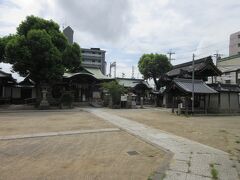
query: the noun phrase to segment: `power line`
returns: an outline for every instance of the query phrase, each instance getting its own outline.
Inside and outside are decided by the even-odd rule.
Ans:
[[[178,54],[191,54],[196,51],[199,50],[206,49],[210,47],[215,47],[215,45],[211,44],[213,45],[203,46],[205,47],[191,49],[187,51],[181,52],[176,53]],[[230,49],[228,48],[233,47],[239,44],[237,43],[235,43],[230,45],[226,44],[222,45],[222,47],[225,46],[224,48],[218,48],[220,47],[216,48],[219,50]],[[221,44],[219,43],[214,43],[217,44]]]

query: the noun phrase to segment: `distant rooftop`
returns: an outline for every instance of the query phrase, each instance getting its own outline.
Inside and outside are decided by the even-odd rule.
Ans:
[[[91,49],[87,48],[81,48],[82,50],[87,51],[95,51],[106,52],[106,51],[99,48],[89,48]]]

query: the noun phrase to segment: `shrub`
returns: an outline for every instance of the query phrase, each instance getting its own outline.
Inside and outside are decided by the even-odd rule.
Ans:
[[[121,100],[121,93],[122,95],[125,91],[124,87],[116,82],[117,81],[113,81],[109,82],[102,83],[102,85],[101,85],[103,89],[108,91],[108,92],[112,98],[112,101],[113,105],[119,105]]]
[[[72,106],[73,100],[72,94],[70,92],[66,92],[62,94],[61,99],[60,101],[62,105],[67,106]]]

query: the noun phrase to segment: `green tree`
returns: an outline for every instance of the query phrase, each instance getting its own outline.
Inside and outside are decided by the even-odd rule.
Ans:
[[[102,88],[105,90],[107,90],[112,98],[112,101],[113,105],[119,105],[120,103],[121,97],[121,93],[122,95],[125,91],[125,88],[121,85],[117,83],[119,82],[113,81],[109,81],[111,82],[106,82],[101,84]]]
[[[44,30],[36,30],[34,29],[29,31],[26,37],[18,35],[13,39],[9,41],[6,47],[6,53],[7,61],[13,65],[13,69],[21,74],[19,75],[25,76],[30,73],[30,78],[38,84],[43,83],[47,83],[61,79],[64,72],[64,67],[62,64],[61,54],[59,50],[54,46],[52,42],[49,34]]]
[[[0,39],[0,62],[5,62],[6,60],[5,48],[7,44],[11,39],[15,38],[15,36],[13,35],[8,35],[10,36],[5,36],[1,38]]]
[[[63,63],[65,67],[67,72],[74,72],[78,71],[81,64],[81,53],[79,45],[76,43],[72,44],[74,45],[68,45],[65,49],[63,53]]]
[[[146,79],[153,79],[154,82],[157,90],[159,90],[162,85],[162,80],[164,76],[165,73],[169,71],[172,67],[172,66],[168,59],[166,55],[160,54],[143,54],[138,63],[138,67],[141,74],[143,74],[145,80]]]
[[[0,58],[9,63],[13,64],[13,69],[21,75],[25,76],[29,74],[29,76],[34,82],[35,80],[37,86],[43,83],[50,83],[61,79],[64,72],[64,70],[72,71],[80,67],[81,63],[81,53],[79,45],[76,42],[72,45],[69,44],[64,35],[60,30],[58,24],[51,20],[46,20],[38,17],[32,16],[27,16],[26,20],[23,21],[17,28],[17,34],[6,37],[0,38]]]

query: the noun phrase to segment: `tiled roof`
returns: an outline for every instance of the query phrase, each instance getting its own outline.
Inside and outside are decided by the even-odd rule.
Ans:
[[[151,89],[151,88],[147,82],[142,79],[138,79],[124,78],[116,78],[116,79],[120,85],[124,85],[122,86],[129,88],[133,88],[140,84],[142,84],[146,86],[147,88]]]
[[[213,64],[211,56],[208,57],[200,59],[194,61],[194,68],[196,73],[206,70],[206,69],[211,70],[212,70],[214,75],[221,75],[221,71]],[[186,74],[192,74],[193,69],[192,62],[192,61],[185,63],[174,66],[172,70],[166,73],[167,76],[172,77],[176,77],[182,74],[188,75]]]
[[[0,77],[10,77],[12,75],[10,74],[0,70]]]
[[[216,91],[207,85],[204,81],[200,80],[194,80],[194,93],[199,94],[204,94],[217,93],[217,91]],[[188,93],[192,93],[193,88],[192,83],[192,79],[187,79],[175,78],[173,81],[176,86],[182,90]]]
[[[209,84],[209,86],[219,92],[238,92],[239,94],[240,90],[240,85],[236,84],[222,84],[219,83],[215,84]]]
[[[70,78],[77,75],[89,75],[97,79],[102,80],[109,79],[113,79],[109,77],[102,74],[101,70],[98,68],[82,68],[84,69],[76,73],[64,73],[64,78]]]

